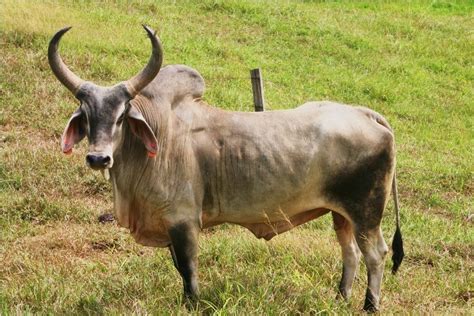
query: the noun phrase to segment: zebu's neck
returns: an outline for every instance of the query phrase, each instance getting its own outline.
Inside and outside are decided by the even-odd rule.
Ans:
[[[153,131],[158,141],[158,148],[156,157],[152,158],[148,157],[146,149],[140,139],[133,134],[128,124],[124,122],[121,138],[114,152],[114,165],[111,171],[111,177],[114,193],[115,211],[121,225],[129,227],[132,221],[128,218],[140,209],[151,207],[157,212],[167,212],[172,206],[172,201],[176,201],[185,189],[183,188],[186,184],[181,180],[187,178],[184,174],[186,169],[184,165],[188,164],[189,154],[186,149],[189,140],[178,121],[174,119],[171,110],[171,106],[157,97],[139,95],[131,103],[143,116]]]
[[[133,134],[127,122],[123,123],[120,139],[113,143],[118,144],[114,152],[114,164],[110,174],[113,186],[115,214],[120,225],[129,228],[136,240],[145,245],[164,247],[169,245],[168,228],[181,222],[200,222],[204,188],[198,161],[193,147],[196,142],[196,135],[204,135],[204,127],[209,119],[199,119],[203,116],[196,100],[200,98],[204,90],[204,81],[196,71],[186,66],[176,65],[162,68],[157,77],[131,102],[135,109],[141,113],[155,135],[157,140],[157,154],[155,158],[149,158],[145,147],[140,139]]]

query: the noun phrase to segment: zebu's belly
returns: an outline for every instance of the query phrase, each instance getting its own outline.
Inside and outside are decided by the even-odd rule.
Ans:
[[[259,200],[243,199],[241,203],[232,202],[232,205],[221,203],[221,206],[226,205],[224,209],[203,210],[202,217],[203,227],[208,227],[224,223],[231,223],[240,225],[247,228],[258,238],[262,238],[269,240],[278,234],[285,232],[295,227],[317,218],[329,212],[330,209],[334,209],[333,205],[328,204],[317,188],[317,184],[315,182],[308,184],[308,190],[298,193],[290,191],[285,194],[282,192],[278,192],[274,195],[261,196]]]
[[[262,223],[246,224],[239,224],[244,227],[245,227],[251,231],[257,238],[264,238],[265,240],[269,240],[275,236],[284,232],[290,230],[295,227],[303,224],[309,221],[317,218],[329,212],[329,210],[322,208],[310,210],[290,217],[289,217],[284,220],[276,221],[270,221]]]

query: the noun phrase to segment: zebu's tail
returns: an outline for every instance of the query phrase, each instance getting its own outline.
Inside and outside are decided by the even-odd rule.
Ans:
[[[396,216],[396,230],[393,238],[392,245],[393,254],[392,257],[393,266],[392,268],[392,272],[394,275],[397,271],[402,261],[404,256],[403,243],[402,236],[400,228],[400,220],[398,200],[398,193],[396,179],[396,172],[394,172],[392,183],[392,191]]]
[[[404,257],[403,243],[402,236],[400,228],[400,214],[398,200],[398,194],[396,178],[396,171],[394,170],[393,178],[392,183],[392,191],[394,203],[396,218],[396,230],[393,238],[392,245],[392,249],[393,253],[392,258],[393,263],[392,272],[394,274],[396,273]],[[358,107],[358,109],[381,125],[385,127],[393,133],[393,131],[388,122],[383,116],[376,112],[367,108],[363,107]]]

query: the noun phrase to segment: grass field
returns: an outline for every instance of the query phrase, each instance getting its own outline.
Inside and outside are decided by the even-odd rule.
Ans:
[[[134,75],[147,61],[151,47],[140,24],[145,23],[157,29],[165,48],[165,64],[182,63],[196,68],[207,80],[206,102],[227,109],[252,111],[252,98],[248,69],[262,67],[268,109],[292,108],[307,101],[327,99],[367,106],[382,113],[393,126],[397,138],[399,191],[406,257],[397,276],[390,275],[387,261],[382,291],[382,313],[412,313],[473,314],[474,276],[474,150],[474,13],[472,1],[365,1],[353,3],[344,1],[217,1],[140,1],[134,5],[126,1],[3,1],[0,9],[0,314],[31,313],[153,314],[188,313],[181,303],[181,282],[166,249],[152,249],[137,245],[127,231],[112,224],[98,224],[97,215],[112,211],[111,188],[101,175],[85,167],[86,143],[71,156],[61,155],[58,140],[69,117],[77,106],[76,100],[52,75],[46,58],[47,44],[54,32],[66,25],[74,26],[61,43],[61,54],[69,66],[83,78],[108,86]],[[330,215],[265,242],[254,238],[248,231],[235,226],[223,226],[202,233],[200,240],[200,279],[202,296],[195,313],[245,314],[350,313],[361,311],[366,281],[363,264],[356,282],[350,304],[335,300],[342,262]],[[394,231],[393,206],[390,202],[383,221],[385,237],[388,243]]]

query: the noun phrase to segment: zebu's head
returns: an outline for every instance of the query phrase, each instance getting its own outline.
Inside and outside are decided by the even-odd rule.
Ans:
[[[57,51],[60,39],[71,27],[62,29],[56,33],[50,42],[48,52],[49,63],[53,72],[62,84],[68,88],[80,102],[80,106],[71,117],[62,135],[61,144],[62,151],[67,154],[71,153],[73,146],[87,136],[89,143],[89,152],[86,157],[87,164],[94,169],[103,169],[112,167],[113,161],[113,151],[120,138],[122,127],[122,123],[126,120],[134,134],[142,140],[150,155],[156,154],[157,142],[153,132],[141,114],[130,102],[137,94],[155,78],[161,67],[163,55],[161,45],[153,30],[144,26],[153,48],[151,56],[147,65],[140,73],[128,80],[111,87],[102,87],[83,80],[76,75],[65,65]]]

